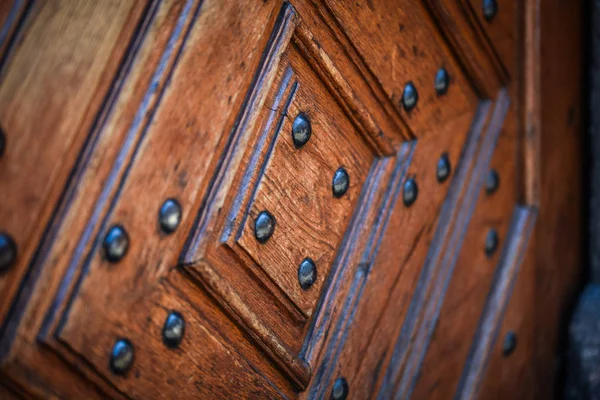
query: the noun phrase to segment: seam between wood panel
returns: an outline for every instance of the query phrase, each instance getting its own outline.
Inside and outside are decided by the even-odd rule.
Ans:
[[[454,32],[457,30],[457,23],[453,18],[457,12],[449,10],[444,1],[425,0],[424,5],[432,19],[440,35],[450,51],[461,67],[465,75],[475,89],[480,98],[487,99],[493,98],[502,85],[506,83],[506,78],[501,74],[486,50],[481,48],[480,44],[474,48],[472,44],[461,45],[460,42],[465,40],[463,35]],[[485,65],[476,60],[474,53],[476,49],[483,52],[483,58]],[[464,15],[467,20],[465,23],[470,26],[470,31],[473,32],[474,30],[463,9],[458,11],[459,14]],[[451,3],[461,7],[456,0],[447,0]],[[491,69],[493,76],[488,76],[484,73]],[[473,40],[478,39],[474,37]]]
[[[385,158],[375,160],[366,179],[366,184],[361,192],[355,213],[353,213],[346,232],[342,240],[339,251],[332,265],[331,270],[323,287],[323,295],[319,297],[314,313],[315,317],[310,321],[310,325],[300,354],[307,360],[313,360],[318,354],[318,342],[327,336],[330,323],[329,313],[321,310],[331,308],[337,298],[337,293],[341,290],[340,283],[344,281],[346,270],[340,267],[347,259],[348,253],[355,245],[360,236],[360,228],[366,221],[368,207],[373,204],[377,189],[380,185],[382,180],[387,176],[385,169],[391,159]]]
[[[0,55],[0,84],[2,83],[6,66],[11,53],[16,42],[21,33],[33,7],[35,0],[16,0],[11,9],[5,23],[0,30],[0,51],[3,51]]]
[[[319,327],[312,327],[311,331],[317,330],[317,336],[325,335],[329,337],[329,345],[324,349],[326,353],[315,376],[312,387],[309,393],[309,398],[325,398],[328,387],[342,351],[359,304],[372,263],[399,195],[413,155],[416,141],[410,141],[403,144],[394,159],[385,158],[377,160],[372,172],[380,178],[365,189],[364,199],[370,199],[373,191],[379,187],[381,178],[387,178],[381,174],[381,169],[385,168],[385,163],[395,160],[394,169],[386,183],[387,188],[377,212],[374,227],[368,232],[368,239],[363,248],[356,248],[357,241],[362,237],[363,233],[360,228],[368,214],[374,211],[370,201],[362,201],[360,209],[345,238],[340,252],[332,269],[331,278],[319,315],[332,315],[342,284],[346,281],[345,277],[351,272],[347,262],[348,257],[356,252],[360,254],[360,261],[355,271],[338,319],[334,328],[330,331],[330,322],[324,320]],[[316,357],[316,349],[311,347],[315,335],[312,331],[307,337],[303,351],[307,352],[310,358]]]
[[[266,374],[249,359],[235,346],[226,337],[217,326],[211,318],[210,319],[199,304],[194,302],[187,296],[185,292],[168,280],[163,281],[163,283],[176,293],[181,298],[195,311],[197,316],[203,323],[207,331],[213,330],[209,333],[226,348],[233,353],[235,353],[240,359],[244,360],[253,371],[262,378],[276,391],[280,394],[283,399],[288,397],[282,392],[281,388],[274,383]],[[181,269],[181,273],[184,275],[189,274],[185,269]],[[189,279],[194,279],[191,277],[186,277]],[[178,267],[174,267],[173,270]]]
[[[274,102],[267,118],[267,122],[258,138],[246,167],[240,184],[240,188],[235,195],[220,236],[221,243],[225,243],[233,236],[236,241],[240,238],[251,207],[251,199],[255,197],[260,182],[265,172],[267,163],[281,130],[284,118],[294,97],[298,84],[296,80],[292,81],[293,71],[289,65],[283,75],[282,81],[277,90]],[[273,124],[276,119],[274,134],[269,139],[269,134],[273,128]],[[280,106],[288,89],[290,90],[286,97],[281,110]],[[241,214],[241,219],[236,226],[236,220]],[[261,161],[261,155],[266,148],[266,152]]]
[[[497,268],[491,290],[488,296],[471,349],[470,353],[465,363],[461,379],[454,397],[457,400],[477,398],[481,383],[508,303],[521,266],[523,262],[530,238],[534,228],[537,215],[537,209],[520,205],[515,208],[512,218],[511,226],[509,230],[508,239]]]
[[[212,215],[216,212],[214,203],[217,199],[219,192],[226,177],[226,173],[234,161],[233,156],[246,130],[248,124],[252,123],[252,117],[249,110],[256,108],[262,101],[266,95],[263,89],[264,85],[270,86],[270,80],[276,72],[282,50],[286,48],[297,23],[294,9],[285,2],[275,22],[275,27],[271,33],[267,45],[243,102],[229,134],[223,151],[217,163],[216,171],[211,178],[197,216],[181,254],[179,264],[184,265],[190,265],[199,260],[195,258],[203,244]]]
[[[137,153],[146,135],[176,66],[202,7],[203,0],[199,0],[194,11],[193,6],[197,0],[188,0],[178,19],[175,29],[169,40],[165,50],[155,71],[147,92],[137,112],[133,123],[127,134],[110,174],[99,198],[95,204],[93,217],[78,245],[69,267],[73,277],[82,254],[91,243],[80,273],[72,290],[55,332],[57,338],[68,319],[71,306],[76,298],[80,287],[87,274],[93,255],[102,238],[96,234],[96,239],[92,238],[95,228],[99,224],[98,232],[104,231],[135,159]],[[63,289],[70,287],[70,280],[67,280]],[[108,207],[103,213],[103,208]],[[104,214],[101,218],[100,214]]]
[[[489,36],[486,32],[470,2],[467,0],[463,0],[460,3],[460,7],[462,8],[463,12],[468,19],[470,24],[474,31],[478,33],[477,37],[479,42],[483,44],[485,54],[492,60],[492,64],[495,68],[496,72],[502,77],[503,83],[507,83],[510,78],[507,68],[502,61],[498,53]]]
[[[490,121],[486,126],[488,111],[490,107],[489,102],[483,102],[479,107],[459,164],[447,197],[441,209],[438,225],[429,251],[426,258],[405,319],[396,342],[392,347],[391,359],[385,375],[382,379],[377,397],[385,398],[394,393],[399,397],[409,397],[415,383],[444,299],[446,289],[451,278],[462,242],[483,182],[483,178],[501,128],[508,106],[508,96],[503,89],[499,94]]]
[[[366,82],[370,92],[377,100],[382,102],[384,106],[382,108],[385,114],[397,127],[406,141],[414,140],[416,137],[404,119],[397,110],[395,106],[374,73],[369,68],[363,56],[358,50],[332,11],[330,5],[326,2],[317,2],[314,0],[311,3],[313,8],[317,10],[320,18],[325,24],[334,38],[340,43],[344,52],[348,58],[355,65],[364,81]]]

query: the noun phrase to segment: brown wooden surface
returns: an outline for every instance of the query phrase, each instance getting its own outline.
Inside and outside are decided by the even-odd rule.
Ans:
[[[551,398],[557,386],[556,363],[563,326],[580,275],[580,63],[579,2],[498,2],[498,14],[488,22],[479,0],[318,1],[150,0],[128,1],[0,1],[0,123],[8,144],[0,161],[0,231],[11,234],[18,246],[18,259],[0,278],[0,398],[329,398],[337,378],[346,378],[350,398]],[[108,262],[101,244],[114,224],[124,227],[130,239],[127,255],[118,262]],[[119,376],[109,369],[111,347],[119,337],[131,340],[135,353],[131,369]],[[171,311],[180,312],[186,323],[184,339],[175,350],[163,344],[162,326]],[[162,232],[158,222],[159,207],[170,197],[182,205],[181,223],[172,235]],[[265,209],[276,218],[275,234],[264,244],[255,240],[254,220]],[[301,112],[311,120],[312,137],[298,149],[292,141],[292,123]],[[305,291],[298,284],[298,264],[308,256],[316,262],[318,279]],[[349,172],[351,186],[339,199],[332,194],[332,175],[341,166]],[[420,98],[411,112],[401,105],[406,83],[413,82]],[[448,92],[437,94],[433,81],[440,67],[449,71]],[[404,204],[403,189],[407,181],[415,181],[419,190],[414,204]],[[501,176],[498,189],[488,195],[484,183],[491,167]],[[500,239],[495,253],[485,255],[485,237],[494,228]],[[447,180],[436,178],[436,164],[445,155],[452,166]],[[503,340],[510,331],[517,335],[517,348],[503,355]]]

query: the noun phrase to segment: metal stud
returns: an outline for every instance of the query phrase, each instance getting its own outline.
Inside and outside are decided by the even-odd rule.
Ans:
[[[504,341],[502,347],[502,352],[505,357],[509,356],[513,353],[516,348],[517,344],[517,336],[514,332],[510,331],[505,336]]]
[[[410,207],[416,200],[418,195],[418,186],[416,182],[413,178],[410,178],[405,181],[403,188],[403,202],[406,207]]]
[[[447,92],[449,85],[450,80],[448,72],[443,68],[440,68],[436,74],[434,84],[435,89],[438,95],[443,95]]]
[[[342,197],[347,191],[349,187],[350,179],[348,174],[344,167],[340,167],[335,171],[334,176],[332,182],[332,187],[333,195],[338,198]]]
[[[497,13],[498,8],[496,0],[483,0],[483,14],[485,19],[489,22],[493,20]]]
[[[182,212],[180,204],[174,199],[167,199],[160,208],[159,213],[159,223],[162,231],[167,234],[173,233],[177,228],[181,222],[181,218]]]
[[[443,153],[438,161],[437,165],[436,174],[437,180],[440,184],[447,180],[451,173],[451,164],[447,153]]]
[[[0,127],[0,157],[2,157],[4,153],[6,145],[6,139],[4,130]]]
[[[118,339],[113,346],[110,357],[110,368],[112,372],[118,375],[122,375],[126,373],[131,367],[133,363],[134,359],[134,349],[132,343],[127,339]]]
[[[311,136],[312,130],[310,121],[308,117],[305,113],[300,113],[295,119],[292,126],[292,136],[294,144],[296,148],[300,148],[304,146],[309,140]]]
[[[493,255],[497,248],[499,239],[496,230],[492,229],[490,229],[487,234],[484,247],[485,253],[487,257],[491,257]]]
[[[419,96],[416,88],[412,82],[408,82],[405,86],[403,91],[402,98],[402,105],[406,111],[411,111],[416,105],[418,101]]]
[[[264,243],[273,235],[276,224],[276,221],[273,215],[267,211],[261,211],[255,221],[255,237],[260,243]]]
[[[0,231],[0,273],[7,271],[9,268],[13,266],[17,257],[17,248],[16,244],[13,239],[9,234]]]
[[[315,283],[317,276],[317,271],[316,266],[314,262],[311,258],[305,258],[300,264],[298,271],[298,278],[300,286],[303,290],[307,290]]]
[[[498,188],[500,183],[500,179],[499,175],[495,169],[490,169],[492,170],[489,170],[485,180],[485,189],[487,194],[490,195],[496,192]]]
[[[129,245],[129,239],[128,235],[122,226],[116,225],[111,227],[104,239],[103,246],[106,259],[111,263],[115,263],[121,260],[126,255]]]
[[[163,342],[167,347],[172,348],[177,348],[181,342],[183,338],[185,330],[185,321],[180,313],[173,311],[168,315],[163,327],[162,334],[163,338]]]
[[[346,379],[344,377],[340,377],[335,380],[332,390],[331,395],[331,400],[345,400],[349,393],[349,386]]]

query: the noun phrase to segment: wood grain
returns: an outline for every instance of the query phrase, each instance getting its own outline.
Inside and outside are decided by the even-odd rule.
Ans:
[[[6,147],[0,172],[0,190],[3,194],[4,205],[0,211],[1,230],[10,234],[19,247],[19,263],[0,279],[1,295],[0,318],[4,319],[36,244],[35,238],[40,236],[65,183],[76,156],[85,138],[85,132],[93,121],[94,114],[88,111],[88,107],[98,107],[125,48],[123,41],[127,41],[136,25],[129,22],[138,18],[143,4],[133,2],[127,3],[57,2],[47,4],[38,11],[25,39],[16,49],[0,89],[0,120],[6,135]],[[100,32],[110,32],[106,36]]]
[[[17,41],[18,36],[24,34],[27,17],[31,10],[34,0],[7,0],[0,4],[0,81],[2,80],[13,46]]]
[[[412,382],[407,381],[401,391],[417,398],[446,398],[448,394],[455,392],[459,382],[462,369],[467,367],[471,343],[476,340],[476,332],[488,294],[491,290],[502,250],[509,244],[509,226],[516,198],[516,186],[509,184],[515,180],[515,164],[507,161],[516,154],[514,136],[507,135],[515,126],[509,122],[515,115],[509,112],[502,122],[493,153],[488,164],[478,165],[483,176],[471,178],[483,183],[490,168],[494,168],[500,176],[501,184],[497,192],[488,196],[482,186],[477,189],[479,195],[463,239],[464,243],[457,256],[456,262],[446,288],[446,294],[440,307],[439,316],[432,322],[434,326],[430,341],[418,366],[419,370],[427,370],[428,374],[414,377]],[[498,248],[490,258],[484,251],[486,237],[491,228],[497,232],[499,239]]]
[[[234,0],[44,1],[14,0],[0,2],[0,123],[8,143],[0,164],[0,231],[12,234],[19,247],[17,262],[0,280],[0,398],[329,398],[337,378],[346,378],[350,398],[552,398],[555,358],[560,340],[560,326],[579,278],[580,246],[579,126],[581,122],[577,17],[582,9],[579,2],[500,2],[497,16],[487,22],[478,1],[276,0],[238,2]],[[108,262],[101,245],[107,231],[115,224],[125,227],[130,240],[127,255],[117,263]],[[121,376],[110,371],[110,351],[117,338],[130,339],[135,353],[132,367]],[[187,321],[181,345],[173,349],[163,342],[163,325],[170,312],[177,312]],[[182,206],[181,223],[170,235],[160,229],[157,212],[169,197]],[[262,245],[254,236],[254,219],[265,209],[277,219],[274,235]],[[293,144],[291,123],[304,112],[312,123],[312,137],[302,148]],[[317,280],[304,291],[298,281],[298,264],[307,256],[317,262]],[[350,174],[350,190],[337,199],[331,191],[333,172],[341,166]],[[406,83],[413,82],[420,96],[416,108],[408,112],[400,101]],[[486,233],[493,227],[501,238],[497,251],[487,258],[483,250]],[[490,166],[500,172],[500,189],[487,195],[483,184]],[[437,95],[433,80],[442,66],[450,73],[448,93]],[[419,186],[415,203],[405,205],[402,188],[410,179]],[[509,356],[501,353],[506,333],[517,333],[518,346]],[[446,156],[450,164],[449,180],[438,179],[437,165]]]
[[[486,99],[493,99],[501,88],[508,83],[506,75],[498,61],[494,56],[493,50],[486,41],[484,36],[479,33],[473,23],[474,17],[465,2],[444,0],[440,1],[427,0],[427,4],[432,15],[437,21],[454,51],[458,53],[459,58],[479,96]]]
[[[504,398],[508,395],[524,399],[532,397],[533,367],[526,362],[532,356],[533,346],[533,329],[528,330],[525,321],[527,313],[533,310],[533,298],[530,250],[534,242],[530,240],[535,226],[536,209],[519,206],[514,209],[510,228],[506,236],[506,244],[498,265],[493,284],[479,323],[479,327],[470,352],[457,393],[457,398],[463,399],[486,398]],[[505,337],[511,333],[516,335],[516,348],[509,352],[504,349]]]
[[[445,123],[461,115],[475,106],[477,100],[469,83],[462,74],[460,69],[440,37],[430,17],[420,3],[408,1],[401,1],[394,7],[390,7],[388,1],[351,2],[341,8],[336,1],[327,1],[331,11],[359,52],[363,55],[365,62],[377,77],[384,90],[400,112],[416,137],[438,129]],[[449,106],[442,107],[433,85],[436,73],[441,66],[448,70],[452,82],[444,100]],[[407,113],[401,106],[401,98],[404,87],[407,82],[413,82],[419,94],[419,100],[416,108]]]

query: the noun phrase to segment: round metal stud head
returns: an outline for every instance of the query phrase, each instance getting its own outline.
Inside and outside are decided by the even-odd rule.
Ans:
[[[497,248],[499,239],[496,230],[492,229],[490,229],[487,234],[484,247],[485,253],[487,257],[491,257],[495,252]]]
[[[406,111],[411,111],[417,104],[419,96],[416,88],[412,82],[408,82],[405,86],[403,91],[402,98],[402,105]]]
[[[485,189],[487,194],[490,195],[496,192],[498,188],[500,183],[500,179],[499,175],[496,170],[492,169],[490,170],[489,170],[485,180]]]
[[[331,395],[331,400],[345,400],[349,393],[349,387],[347,381],[344,377],[340,377],[335,380],[332,390]]]
[[[134,359],[134,349],[132,343],[127,339],[118,339],[113,346],[110,357],[110,368],[112,372],[118,375],[122,375],[126,373],[131,367],[133,363]]]
[[[121,260],[126,255],[129,248],[129,237],[121,225],[116,225],[109,229],[108,233],[104,237],[104,241],[103,245],[104,249],[104,254],[107,260],[112,263],[115,263]]]
[[[180,344],[183,338],[185,331],[185,321],[180,313],[173,311],[168,315],[163,327],[162,334],[163,338],[163,342],[167,347],[172,348],[177,348]]]
[[[513,332],[511,331],[506,334],[503,343],[502,348],[502,352],[505,357],[509,356],[513,353],[516,348],[517,344],[517,335]]]
[[[292,131],[292,136],[294,144],[296,148],[300,148],[304,146],[309,140],[311,136],[312,130],[310,121],[308,117],[305,113],[301,113],[293,120]]]
[[[498,9],[497,1],[495,0],[483,0],[483,4],[482,5],[484,18],[489,22],[493,20],[497,13]]]
[[[416,182],[413,178],[408,178],[405,182],[403,186],[403,202],[406,207],[410,207],[416,200],[418,196],[418,186]]]
[[[17,256],[17,248],[16,244],[13,239],[9,234],[0,231],[0,273],[4,272],[11,268],[14,264],[16,260]]]
[[[313,260],[309,258],[305,258],[300,264],[298,270],[298,278],[300,286],[303,290],[307,290],[315,283],[317,276],[317,271],[316,266]]]
[[[438,95],[441,95],[446,94],[449,86],[450,80],[448,72],[444,68],[440,68],[436,74],[434,84],[435,89]]]
[[[335,171],[332,182],[332,187],[333,195],[337,198],[342,197],[347,191],[349,187],[350,181],[349,175],[344,167],[340,167]]]
[[[445,182],[451,174],[451,164],[447,153],[443,153],[437,163],[436,173],[437,181],[441,183]]]
[[[272,214],[267,211],[261,211],[258,215],[255,221],[255,227],[254,231],[256,239],[261,243],[266,243],[273,234],[276,225],[276,221]]]
[[[177,228],[181,222],[182,210],[180,204],[174,199],[167,199],[160,208],[158,217],[160,226],[162,231],[167,234],[173,233]]]
[[[106,259],[111,263],[115,263],[121,260],[126,255],[129,245],[129,237],[124,228],[119,225],[117,225],[110,228],[104,239],[103,246]]]

